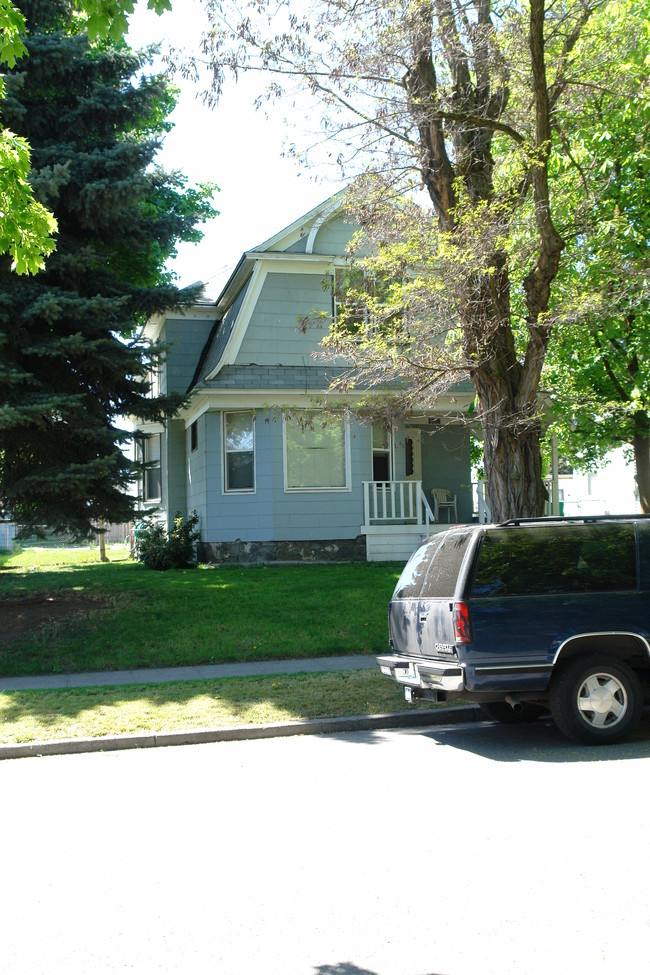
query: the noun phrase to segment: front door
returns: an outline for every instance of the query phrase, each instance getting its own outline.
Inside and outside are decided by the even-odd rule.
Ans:
[[[406,466],[406,476],[407,480],[418,481],[422,481],[421,442],[421,431],[416,428],[409,428],[407,427],[405,432]]]

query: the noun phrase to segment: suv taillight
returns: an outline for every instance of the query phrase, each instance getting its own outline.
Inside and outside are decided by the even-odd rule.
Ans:
[[[456,602],[453,606],[453,620],[455,639],[456,643],[466,644],[472,642],[470,619],[469,608],[467,602]]]

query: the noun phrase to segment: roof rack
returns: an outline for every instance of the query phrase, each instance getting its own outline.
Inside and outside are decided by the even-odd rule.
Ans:
[[[610,515],[578,515],[560,516],[524,517],[511,519],[498,523],[501,526],[515,526],[533,524],[555,523],[560,522],[577,522],[586,524],[613,521],[625,521],[650,519],[650,514],[612,514]]]

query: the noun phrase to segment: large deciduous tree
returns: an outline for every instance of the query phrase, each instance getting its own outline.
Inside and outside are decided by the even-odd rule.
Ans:
[[[120,418],[130,415],[162,420],[176,402],[151,394],[150,374],[162,351],[141,341],[141,328],[151,314],[195,301],[197,288],[180,291],[164,265],[179,241],[198,241],[202,235],[197,225],[213,215],[211,187],[189,188],[183,175],[163,171],[153,163],[174,104],[174,94],[165,76],[145,74],[149,56],[106,41],[92,47],[66,0],[20,0],[27,21],[29,57],[20,60],[6,78],[6,97],[2,105],[3,121],[32,144],[32,179],[37,200],[55,212],[58,222],[57,250],[48,257],[44,270],[32,277],[13,274],[8,256],[0,260],[0,508],[24,525],[46,525],[88,532],[102,521],[128,521],[135,501],[125,493],[135,468],[120,448],[130,437],[120,426]]]
[[[350,204],[362,227],[367,258],[362,261],[367,280],[391,280],[388,309],[383,313],[377,302],[363,335],[341,317],[334,326],[329,348],[351,357],[356,371],[349,382],[377,384],[400,375],[406,384],[403,405],[423,404],[457,379],[468,376],[474,386],[484,445],[484,462],[493,519],[541,514],[545,499],[540,454],[539,384],[551,333],[550,300],[572,222],[563,209],[566,200],[553,200],[549,166],[566,106],[588,95],[591,50],[578,46],[594,14],[607,0],[379,0],[313,0],[298,7],[282,0],[253,0],[243,5],[205,0],[212,22],[202,44],[213,70],[212,98],[218,98],[229,74],[250,70],[272,73],[271,93],[277,95],[298,88],[319,99],[322,108],[321,147],[331,145],[348,172],[363,167],[365,175]],[[597,55],[614,71],[614,50],[602,47]],[[635,25],[630,23],[627,37],[616,40],[633,42]],[[364,299],[371,309],[375,299],[372,288]],[[413,194],[418,182],[426,200]]]

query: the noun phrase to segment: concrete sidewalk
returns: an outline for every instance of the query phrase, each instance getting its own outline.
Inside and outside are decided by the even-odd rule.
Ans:
[[[183,667],[129,670],[108,672],[93,672],[0,678],[0,691],[80,688],[134,684],[154,684],[235,677],[341,671],[346,670],[377,669],[376,657],[372,655],[349,655],[345,656],[266,661]]]

